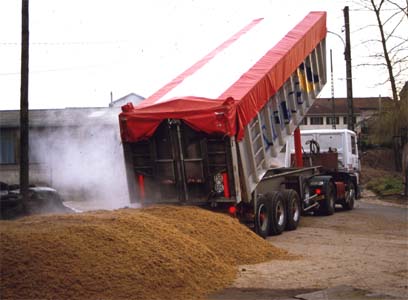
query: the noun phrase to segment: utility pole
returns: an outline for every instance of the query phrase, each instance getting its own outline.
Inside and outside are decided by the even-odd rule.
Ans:
[[[330,58],[331,76],[331,91],[332,109],[333,114],[332,121],[332,128],[335,129],[336,129],[336,121],[335,106],[334,89],[334,77],[333,70],[332,53],[332,49],[330,49]]]
[[[349,7],[345,5],[343,12],[344,12],[345,28],[345,33],[346,41],[345,50],[346,70],[347,90],[347,94],[348,114],[347,121],[348,129],[354,131],[354,118],[353,99],[352,78],[351,57],[350,34],[349,11]]]
[[[21,60],[21,75],[20,98],[20,192],[22,197],[21,200],[24,211],[27,210],[29,179],[29,159],[28,155],[29,145],[29,123],[28,100],[29,59],[29,0],[22,0],[22,37]]]

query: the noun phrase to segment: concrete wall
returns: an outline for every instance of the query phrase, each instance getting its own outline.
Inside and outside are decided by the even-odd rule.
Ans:
[[[52,176],[51,171],[46,165],[42,164],[30,164],[30,174],[29,172],[30,183],[37,185],[45,185],[52,186]],[[7,164],[5,165],[1,165],[0,172],[0,181],[10,184],[19,184],[19,170],[20,166],[17,164]]]

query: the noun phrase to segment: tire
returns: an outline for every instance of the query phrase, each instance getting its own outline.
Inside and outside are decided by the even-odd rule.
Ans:
[[[271,195],[272,200],[270,224],[270,231],[271,235],[279,235],[285,230],[287,217],[286,212],[284,199],[281,192],[273,192],[269,194],[266,195]]]
[[[287,222],[286,220],[286,225],[285,229],[288,230],[295,230],[298,226],[300,220],[301,212],[301,207],[300,200],[299,196],[295,190],[290,189],[288,190],[284,190],[282,194],[285,200],[286,212]]]
[[[319,213],[323,215],[333,215],[335,211],[335,200],[336,202],[335,195],[335,190],[333,182],[330,181],[327,185],[326,191],[325,194],[325,200],[321,202],[321,205],[319,209]]]
[[[354,207],[355,202],[356,198],[356,189],[355,185],[353,181],[349,180],[347,185],[346,196],[346,197],[343,203],[342,202],[342,207],[346,210],[352,210]]]
[[[257,199],[257,201],[255,213],[255,221],[254,219],[255,227],[255,232],[260,236],[265,239],[269,234],[271,230],[270,228],[271,224],[271,217],[272,219],[271,213],[272,199],[270,195],[266,194],[261,196]]]

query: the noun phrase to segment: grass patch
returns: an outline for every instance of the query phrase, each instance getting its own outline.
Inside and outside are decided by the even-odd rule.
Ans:
[[[384,177],[372,179],[367,183],[367,188],[373,191],[377,194],[383,196],[385,196],[397,194],[401,194],[403,191],[404,186],[403,185],[401,178],[389,176]]]

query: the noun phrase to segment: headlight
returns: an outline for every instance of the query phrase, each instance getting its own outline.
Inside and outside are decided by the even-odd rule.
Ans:
[[[224,190],[224,185],[222,184],[215,184],[214,187],[215,192],[220,193],[222,193]]]
[[[214,182],[217,184],[222,184],[223,182],[223,177],[221,173],[217,173],[214,177]]]
[[[224,190],[223,177],[221,173],[217,173],[214,177],[214,189],[216,193],[222,193]]]

